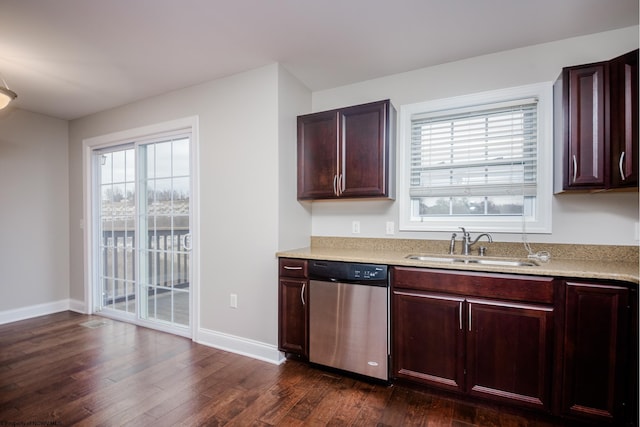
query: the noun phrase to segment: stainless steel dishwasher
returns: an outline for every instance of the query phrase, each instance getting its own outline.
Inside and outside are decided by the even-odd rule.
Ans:
[[[309,358],[311,362],[387,381],[389,352],[388,347],[388,270],[386,265],[321,261],[310,261],[308,269],[310,281],[309,296],[310,323],[309,328]]]

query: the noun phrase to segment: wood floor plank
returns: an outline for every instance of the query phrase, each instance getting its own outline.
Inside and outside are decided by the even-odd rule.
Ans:
[[[371,382],[314,367],[295,360],[276,365],[196,344],[188,339],[112,320],[95,329],[86,328],[82,323],[103,318],[64,312],[0,326],[0,425],[24,424],[38,420],[65,426],[214,426],[433,426],[462,427],[497,426],[558,427],[561,423],[541,422],[488,407],[472,405],[406,387]]]
[[[294,366],[293,369],[287,370],[281,373],[268,389],[264,389],[257,397],[255,401],[248,405],[241,411],[233,417],[229,419],[231,426],[242,426],[257,421],[270,425],[276,425],[303,396],[308,390],[310,378],[306,374],[309,372],[300,366]],[[301,383],[305,383],[303,387]]]
[[[338,425],[352,425],[360,414],[367,396],[373,387],[371,384],[360,381],[355,381],[353,382],[345,383],[343,388],[339,388],[338,394],[338,398],[340,405],[329,422],[329,424]]]
[[[318,372],[315,376],[311,376],[306,380],[306,384],[309,388],[308,392],[292,407],[285,417],[287,419],[297,420],[303,422],[309,419],[311,414],[318,405],[335,386],[336,383],[340,381],[340,379],[334,376],[323,375]]]
[[[399,387],[394,387],[394,388],[384,412],[381,422],[385,425],[392,426],[403,425],[405,414],[408,406],[407,401],[412,391],[410,390]]]
[[[409,394],[407,401],[407,408],[403,422],[403,425],[408,426],[421,426],[426,424],[428,413],[428,408],[432,400],[431,396],[423,393],[414,392]]]

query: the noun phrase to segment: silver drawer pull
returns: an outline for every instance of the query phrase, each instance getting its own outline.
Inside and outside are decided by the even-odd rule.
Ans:
[[[576,181],[577,175],[577,160],[575,155],[573,155],[573,183],[577,182]]]
[[[624,171],[623,164],[625,156],[625,151],[623,151],[620,156],[619,165],[619,170],[622,181],[626,180],[626,175],[625,177]]]
[[[304,294],[306,286],[306,283],[303,283],[303,285],[301,289],[301,294],[300,294],[302,305],[306,305],[305,299],[304,298]]]
[[[302,270],[303,267],[299,266],[286,266],[286,265],[282,267],[286,270]]]
[[[462,305],[462,301],[460,302],[459,303],[459,329],[461,330],[463,329],[462,320],[462,313],[463,309]]]

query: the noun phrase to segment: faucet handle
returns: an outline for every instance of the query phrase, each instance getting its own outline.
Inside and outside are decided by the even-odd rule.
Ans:
[[[469,236],[469,234],[465,229],[464,227],[459,227],[462,231],[463,232],[463,236],[465,237]]]

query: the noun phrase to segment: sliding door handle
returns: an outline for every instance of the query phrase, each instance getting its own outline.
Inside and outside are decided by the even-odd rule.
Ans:
[[[183,246],[186,251],[191,251],[192,249],[192,234],[190,233],[188,233],[183,236]]]

